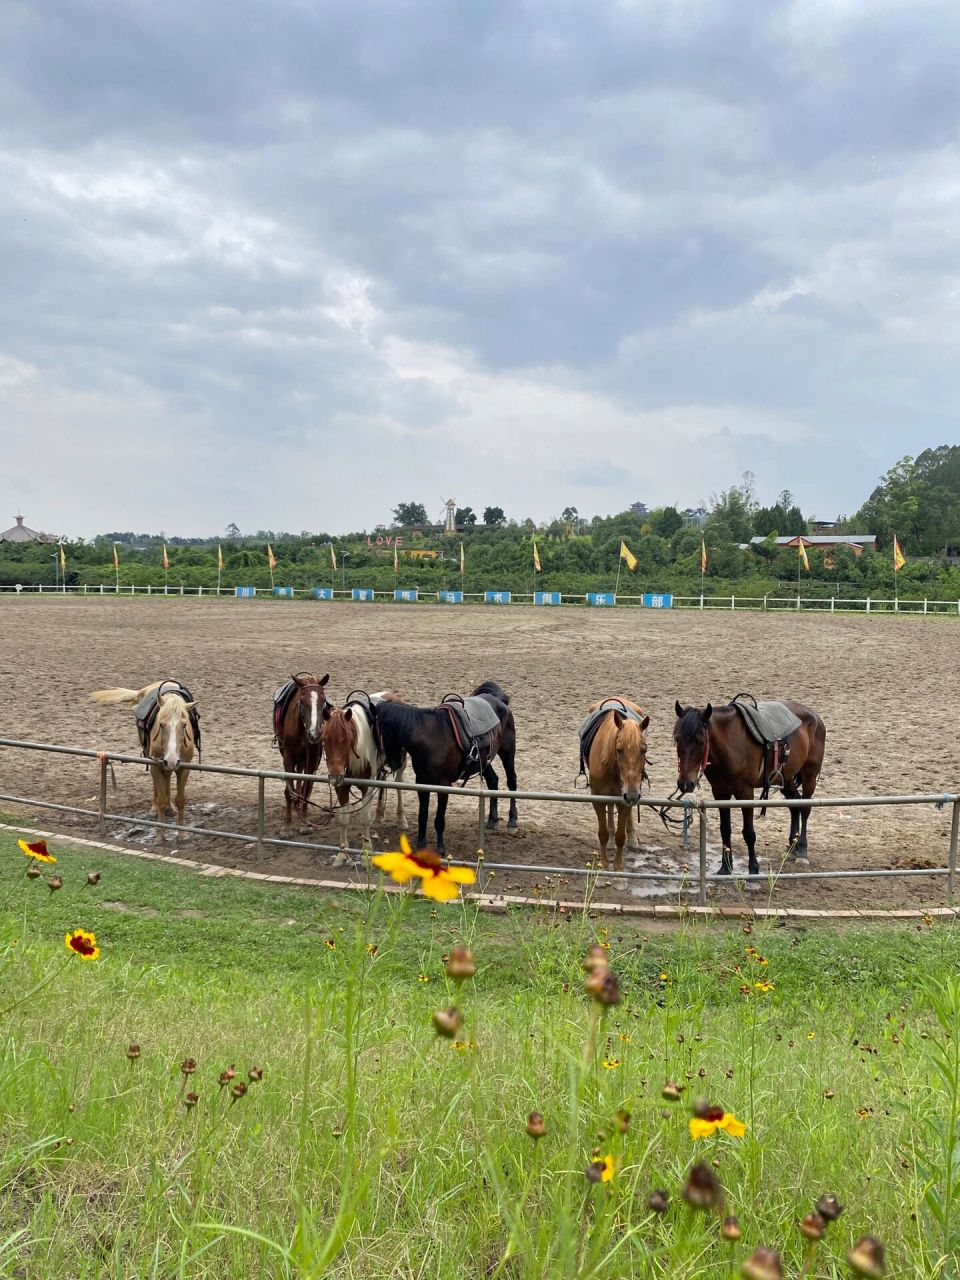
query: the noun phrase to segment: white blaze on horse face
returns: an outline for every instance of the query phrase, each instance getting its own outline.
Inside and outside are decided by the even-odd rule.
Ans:
[[[318,730],[318,695],[317,691],[312,691],[310,695],[310,716],[309,733],[312,740],[315,740]]]
[[[179,754],[177,738],[179,722],[177,717],[171,716],[166,726],[166,746],[164,754],[164,762],[167,768],[172,771],[179,762]]]

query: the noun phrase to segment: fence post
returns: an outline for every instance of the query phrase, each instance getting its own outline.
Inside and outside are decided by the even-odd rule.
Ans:
[[[263,843],[265,827],[265,778],[261,775],[258,779],[258,801],[257,824],[257,836],[256,849],[258,858],[263,856]],[[289,786],[289,782],[285,781],[285,786]]]
[[[484,843],[485,801],[484,795],[480,795],[478,799],[478,852],[482,855]]]
[[[698,900],[699,904],[705,906],[707,901],[707,811],[701,804],[699,810],[699,887]]]
[[[949,854],[948,861],[948,876],[947,887],[948,899],[951,903],[954,899],[958,849],[958,836],[960,836],[960,800],[955,799],[953,803]]]
[[[731,610],[735,610],[735,596],[731,594]]]
[[[869,594],[866,599],[866,613],[869,614],[871,610],[871,599]]]
[[[99,770],[98,803],[98,827],[101,833],[105,830],[106,825],[107,793],[107,779],[108,761],[106,753],[101,753],[98,758]]]
[[[923,612],[925,616],[928,611],[928,601],[925,596],[923,603]]]
[[[763,612],[767,611],[767,596],[768,595],[764,594],[763,601]]]

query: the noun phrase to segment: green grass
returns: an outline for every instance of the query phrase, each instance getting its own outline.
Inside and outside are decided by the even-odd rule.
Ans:
[[[829,1231],[810,1275],[840,1275],[850,1242],[868,1231],[885,1241],[893,1276],[954,1275],[942,1258],[952,1225],[938,1226],[917,1162],[936,1191],[945,1091],[930,1058],[938,1027],[921,981],[957,971],[960,937],[952,927],[837,931],[722,927],[653,932],[628,921],[609,921],[528,911],[496,916],[384,895],[327,896],[193,873],[90,849],[55,848],[63,889],[28,880],[14,837],[0,832],[0,1048],[0,1276],[141,1277],[533,1277],[722,1276],[758,1243],[780,1248],[788,1276],[799,1273],[804,1246],[795,1223],[821,1192],[836,1192],[848,1211]],[[744,1237],[739,1246],[720,1243],[715,1221],[684,1206],[677,1193],[693,1158],[714,1159]],[[690,1141],[686,1107],[664,1104],[659,1091],[668,1077],[720,1103],[750,1125],[746,1137]],[[582,991],[581,955],[602,935],[625,995],[601,1020],[595,1054],[589,1051],[590,1006]],[[473,947],[479,974],[456,994],[441,959],[458,940]],[[95,931],[104,954],[95,964],[68,957],[62,935],[77,925]],[[460,1049],[433,1033],[431,1013],[456,1001],[465,1016]],[[592,1187],[582,1172],[595,1146],[618,1162],[612,1182]],[[232,1063],[243,1081],[254,1064],[265,1076],[235,1103],[217,1078]],[[654,1186],[668,1188],[675,1203],[662,1220],[647,1212],[646,1196]],[[535,1146],[523,1128],[531,1109],[544,1112],[549,1134]],[[610,1124],[620,1106],[633,1115],[626,1135]],[[761,968],[743,950],[757,946],[769,962]],[[198,1063],[188,1082],[178,1067],[186,1057]],[[762,977],[775,985],[765,996],[752,985]],[[195,1109],[182,1103],[188,1089],[200,1095]]]

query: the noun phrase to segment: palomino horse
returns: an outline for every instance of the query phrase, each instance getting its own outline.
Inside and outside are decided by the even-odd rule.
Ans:
[[[409,754],[418,783],[451,786],[480,772],[489,790],[497,790],[499,783],[491,762],[496,755],[503,761],[508,789],[516,790],[515,754],[516,730],[508,695],[493,681],[480,684],[470,697],[486,701],[495,714],[495,726],[474,744],[464,745],[456,724],[456,713],[449,703],[424,709],[399,701],[385,701],[377,707],[377,722],[388,767],[396,771],[401,767],[404,753]],[[448,794],[437,795],[437,808],[434,822],[438,853],[445,854],[444,833]],[[419,792],[417,848],[425,848],[430,792]],[[493,831],[499,820],[497,799],[492,798],[486,828]],[[518,824],[516,801],[510,798],[508,829],[516,829]]]
[[[359,780],[380,778],[385,768],[384,757],[377,744],[375,728],[376,708],[370,699],[350,696],[342,709],[326,704],[323,710],[322,742],[327,764],[327,774],[337,795],[340,851],[333,865],[340,865],[345,860],[348,847],[351,784],[343,781],[347,778],[354,779],[360,793],[359,816],[361,831],[361,846],[364,852],[372,852],[370,812],[375,790],[383,797],[384,789],[365,786]],[[397,790],[397,820],[401,829],[407,829],[403,810],[403,791]],[[404,763],[397,771],[397,781],[402,781]]]
[[[678,700],[675,705],[677,718],[673,732],[678,754],[678,789],[682,795],[691,792],[704,774],[716,800],[753,800],[756,789],[763,786],[767,764],[764,750],[748,732],[735,703],[714,707],[708,703],[705,708],[682,707]],[[824,759],[826,728],[817,713],[798,701],[783,700],[784,704],[801,722],[789,740],[789,749],[775,778],[769,778],[769,785],[777,785],[788,799],[813,797]],[[800,861],[808,861],[807,828],[810,806],[791,807],[789,856]],[[759,875],[753,808],[742,808],[743,836],[747,847],[749,876]],[[719,874],[732,875],[731,809],[719,810],[722,853]]]
[[[310,673],[303,672],[291,677],[294,687],[274,724],[277,744],[282,756],[284,772],[304,775],[301,780],[285,782],[283,832],[289,832],[292,825],[292,811],[295,806],[301,821],[305,821],[307,808],[314,785],[314,779],[322,754],[322,720],[326,699],[325,688],[329,679],[329,673],[320,678]]]
[[[176,773],[176,789],[175,800],[178,828],[184,825],[185,796],[189,770],[180,766],[192,762],[199,740],[199,727],[195,701],[177,681],[167,680],[153,682],[138,690],[117,688],[95,691],[89,695],[89,700],[102,705],[117,704],[138,707],[138,726],[143,754],[151,760],[150,770],[153,782],[154,800],[151,811],[159,821],[164,821],[171,807],[171,776]],[[156,703],[142,710],[139,705],[155,690]],[[164,828],[158,828],[160,840],[165,838]]]
[[[638,803],[646,771],[647,742],[645,734],[650,718],[638,705],[626,698],[610,697],[594,703],[589,709],[588,724],[593,713],[603,711],[585,753],[584,761],[592,795],[622,796],[621,804],[594,803],[598,826],[598,846],[602,865],[607,866],[607,847],[616,807],[615,870],[623,870],[623,847],[628,837],[635,848],[634,806]]]

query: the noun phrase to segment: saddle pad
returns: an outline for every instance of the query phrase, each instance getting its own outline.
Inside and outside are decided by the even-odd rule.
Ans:
[[[479,697],[468,697],[463,699],[462,707],[459,700],[445,700],[445,705],[453,709],[464,728],[467,737],[472,740],[489,733],[498,727],[500,722],[495,709],[486,699]]]
[[[736,700],[733,704],[740,713],[750,734],[759,745],[766,746],[787,739],[801,727],[801,720],[781,701],[764,701],[757,703],[756,708],[752,703]]]
[[[587,762],[592,744],[600,725],[605,717],[615,710],[620,711],[625,717],[638,723],[642,723],[642,716],[622,703],[619,699],[610,698],[605,700],[601,706],[588,714],[581,724],[578,733],[580,741],[581,765],[581,771],[585,772]]]
[[[273,695],[273,702],[275,706],[285,705],[291,694],[295,685],[295,680],[291,677],[282,683],[275,691]]]

